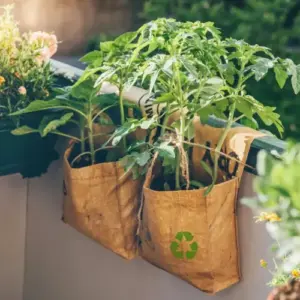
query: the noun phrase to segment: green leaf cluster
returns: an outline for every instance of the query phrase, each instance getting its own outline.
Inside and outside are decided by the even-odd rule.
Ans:
[[[46,62],[41,62],[37,59],[41,49],[30,40],[31,36],[29,33],[21,34],[18,24],[13,16],[13,6],[8,6],[0,7],[0,121],[8,121],[16,126],[21,123],[19,118],[9,118],[9,114],[26,107],[32,100],[40,99],[47,100],[53,93],[54,78],[50,68],[50,64]]]
[[[257,165],[258,172],[260,176],[256,177],[254,188],[257,193],[257,197],[250,199],[245,199],[242,201],[256,211],[261,211],[269,213],[276,213],[280,218],[280,222],[267,223],[267,229],[270,234],[280,245],[276,252],[278,257],[282,262],[279,267],[281,278],[285,274],[290,274],[291,270],[300,265],[300,249],[299,245],[300,225],[300,202],[299,198],[300,160],[300,145],[290,143],[287,150],[282,154],[275,153],[270,154],[265,151],[259,153]]]
[[[194,0],[146,0],[140,15],[142,20],[151,20],[160,17],[169,16],[181,21],[192,21],[201,20],[202,22],[209,21],[214,22],[217,27],[222,29],[224,36],[238,39],[242,39],[250,43],[259,44],[272,48],[273,53],[281,57],[288,57],[292,58],[299,63],[300,55],[299,49],[300,41],[300,13],[300,5],[298,0],[242,0],[238,1],[232,0],[206,0],[202,1]],[[295,98],[291,87],[282,88],[286,79],[286,74],[281,72],[281,67],[275,66],[276,79],[271,74],[267,74],[264,80],[257,84],[254,80],[250,80],[247,88],[248,92],[267,106],[276,107],[281,117],[285,130],[284,137],[291,137],[299,139],[300,135],[300,121],[297,116],[299,113],[299,104]],[[297,75],[294,75],[293,84],[295,90],[297,90]],[[276,134],[276,128],[272,126],[269,130]],[[259,125],[263,127],[264,123],[259,121]],[[280,82],[279,86],[276,85],[276,80]],[[248,121],[244,120],[244,123],[249,125]],[[259,70],[256,76],[259,78]],[[264,72],[263,68],[258,67]]]
[[[114,95],[99,95],[94,88],[94,83],[89,79],[77,85],[60,89],[56,89],[56,98],[46,101],[40,100],[32,101],[27,107],[10,115],[13,116],[19,116],[24,114],[33,113],[41,111],[45,111],[49,112],[43,118],[38,128],[31,128],[28,126],[20,126],[11,132],[16,135],[21,135],[33,133],[39,133],[43,137],[49,134],[55,134],[69,138],[81,144],[81,152],[79,158],[83,155],[87,155],[90,163],[93,164],[96,162],[96,153],[102,149],[95,149],[95,139],[100,135],[105,135],[100,132],[95,131],[95,125],[99,125],[103,127],[113,125],[113,122],[106,113],[107,112],[114,109],[118,104],[118,98]],[[77,135],[71,135],[65,129],[68,124],[75,125]],[[111,130],[105,130],[108,137]]]
[[[77,123],[81,135],[75,139],[81,142],[82,154],[91,156],[91,163],[96,163],[96,152],[108,148],[118,148],[126,170],[135,169],[135,174],[149,162],[154,152],[158,152],[166,176],[172,174],[176,189],[189,188],[189,149],[193,146],[194,130],[193,123],[196,117],[204,124],[210,115],[224,119],[227,124],[219,141],[214,156],[214,170],[207,170],[212,177],[211,190],[216,182],[218,170],[218,161],[224,141],[233,123],[238,121],[246,122],[257,128],[257,118],[268,126],[275,125],[281,135],[283,127],[274,107],[265,106],[248,92],[247,85],[252,78],[258,81],[262,80],[269,71],[273,71],[279,86],[283,87],[290,77],[295,93],[299,93],[298,78],[299,67],[291,60],[275,57],[268,48],[257,45],[251,45],[242,40],[223,38],[220,31],[210,22],[179,22],[174,19],[161,18],[143,25],[137,31],[125,33],[114,40],[101,43],[101,48],[84,56],[81,61],[88,65],[82,76],[76,83],[54,99],[47,102],[37,101],[30,104],[26,109],[18,111],[15,115],[43,110],[53,109],[67,111],[56,118],[50,117],[43,121],[39,129],[40,134],[57,133],[58,128],[69,122]],[[145,89],[148,94],[161,109],[160,113],[148,119],[140,114],[138,107],[127,102],[124,95],[133,85]],[[114,127],[107,140],[99,149],[95,149],[94,140],[94,124],[97,120],[103,125],[107,120],[106,114]],[[116,87],[116,97],[101,95],[102,87],[108,83]],[[144,131],[144,138],[132,149],[132,136],[139,130]],[[149,138],[153,131],[157,132],[154,138]],[[86,139],[89,144],[86,150],[85,143]],[[28,133],[29,129],[24,127],[24,132]],[[70,112],[79,118],[71,117]]]

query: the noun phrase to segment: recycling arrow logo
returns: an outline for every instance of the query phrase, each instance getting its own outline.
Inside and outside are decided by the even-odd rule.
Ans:
[[[189,260],[193,259],[196,255],[199,247],[198,248],[198,244],[195,240],[193,243],[194,236],[189,232],[178,232],[176,235],[175,239],[170,245],[170,249],[174,257],[178,258],[179,259],[183,259],[185,258]],[[182,250],[182,245],[184,241],[189,244],[189,250],[185,251]]]

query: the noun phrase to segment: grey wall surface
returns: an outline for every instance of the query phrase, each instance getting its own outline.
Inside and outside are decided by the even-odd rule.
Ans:
[[[0,300],[23,300],[24,265],[25,233],[26,217],[27,180],[23,180],[20,175],[14,175],[12,176],[0,177]]]
[[[61,222],[62,206],[62,175],[61,162],[55,162],[48,173],[41,178],[30,180],[29,185],[27,222],[27,241],[25,267],[24,300],[155,300],[207,300],[212,298],[181,280],[155,267],[140,259],[128,262],[120,258]],[[216,295],[212,299],[235,300],[265,300],[269,291],[265,283],[270,280],[269,272],[259,267],[259,260],[262,258],[271,260],[269,249],[271,242],[262,224],[255,224],[251,210],[240,205],[238,211],[241,260],[243,279],[240,283]],[[244,174],[240,196],[252,196],[252,175]]]

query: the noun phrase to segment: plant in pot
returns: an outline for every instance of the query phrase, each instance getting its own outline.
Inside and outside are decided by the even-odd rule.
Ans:
[[[141,242],[141,255],[150,262],[186,280],[206,292],[213,293],[229,286],[239,280],[235,221],[235,202],[240,179],[252,138],[260,134],[246,128],[230,129],[234,121],[247,122],[254,126],[254,116],[258,116],[268,125],[275,124],[281,132],[282,127],[274,108],[265,107],[247,93],[245,83],[254,76],[259,81],[269,70],[274,68],[279,82],[283,86],[290,73],[293,84],[298,77],[297,68],[291,61],[274,58],[268,49],[233,40],[222,40],[219,31],[210,23],[192,22],[182,23],[173,20],[160,19],[144,25],[136,32],[124,34],[115,41],[102,43],[100,51],[94,51],[81,59],[89,65],[81,79],[70,89],[71,97],[78,97],[79,90],[88,93],[76,101],[61,95],[50,104],[36,102],[17,114],[39,110],[70,107],[72,112],[80,111],[79,115],[88,113],[87,122],[78,121],[81,134],[77,137],[79,152],[70,159],[73,149],[67,150],[65,160],[66,201],[65,212],[69,212],[68,222],[86,234],[91,236],[112,249],[111,245],[115,245],[114,251],[128,258],[128,252],[124,255],[124,236],[130,237],[130,245],[135,245],[134,230],[137,226],[136,218],[137,198],[140,182],[136,181],[134,187],[130,186],[130,200],[126,201],[128,192],[119,193],[122,180],[132,183],[131,173],[136,177],[144,174],[154,156],[146,177],[139,230]],[[161,113],[147,119],[140,115],[138,107],[126,101],[124,93],[134,85],[143,88]],[[107,82],[115,85],[118,100],[108,101],[99,94]],[[211,114],[227,120],[225,129],[209,127],[205,122]],[[129,221],[122,223],[123,208],[109,209],[106,199],[112,199],[107,195],[115,197],[113,203],[123,207],[128,206],[130,214]],[[95,156],[95,152],[100,153],[110,148],[109,155],[116,161],[121,159],[120,163],[106,164],[108,155],[99,160]],[[112,229],[114,238],[121,229],[121,238],[108,239],[102,229]],[[87,167],[73,165],[78,159],[85,160]],[[132,136],[140,127],[143,131],[140,139]],[[191,244],[185,252],[180,248],[185,240]],[[48,128],[56,130],[61,122],[56,120]],[[17,130],[15,134],[33,131],[24,127]],[[113,127],[103,132],[102,125]],[[123,230],[130,228],[130,234],[125,235]],[[74,122],[73,115],[66,116]],[[86,139],[90,145],[82,144]],[[125,171],[120,169],[121,165],[125,166]],[[200,242],[202,251],[198,251]]]
[[[290,143],[284,153],[280,154],[274,152],[268,153],[265,151],[260,151],[258,159],[257,168],[259,176],[255,180],[254,186],[257,196],[251,199],[243,199],[243,203],[252,208],[255,212],[259,212],[258,221],[262,221],[266,222],[266,229],[276,243],[272,248],[275,253],[276,263],[276,272],[272,273],[273,277],[269,285],[276,288],[271,294],[269,299],[296,299],[300,298],[299,288],[300,270],[299,241],[299,219],[300,215],[299,194],[299,178],[300,156],[300,148],[299,144]]]
[[[24,108],[32,101],[36,99],[48,99],[53,92],[52,88],[54,83],[53,75],[50,69],[49,59],[57,51],[57,39],[54,35],[42,32],[20,34],[17,24],[12,15],[13,6],[7,6],[0,9],[0,92],[0,138],[1,142],[0,153],[0,175],[4,175],[19,172],[25,177],[39,176],[46,171],[50,163],[53,159],[57,159],[57,154],[54,149],[55,139],[50,137],[43,139],[38,135],[33,135],[29,137],[16,137],[9,132],[22,124],[29,124],[34,125],[39,123],[41,116],[37,115],[24,117],[11,117],[10,114]]]
[[[126,101],[123,96],[123,92],[132,79],[132,74],[134,69],[136,52],[130,51],[124,48],[132,38],[131,32],[122,36],[112,42],[102,44],[103,50],[92,52],[81,59],[90,65],[81,78],[73,86],[56,90],[57,97],[48,101],[34,101],[24,109],[11,115],[17,116],[40,111],[47,111],[48,113],[37,128],[22,126],[13,131],[16,136],[36,132],[43,136],[54,134],[67,137],[74,142],[66,151],[64,158],[64,175],[65,187],[64,220],[79,231],[99,242],[124,258],[131,259],[137,255],[137,246],[136,239],[138,202],[142,184],[139,176],[150,158],[135,152],[139,162],[139,167],[126,173],[119,160],[134,149],[136,145],[142,145],[147,136],[146,131],[151,123],[143,118],[137,105]],[[105,81],[113,82],[118,88],[117,94],[101,94],[100,90]],[[69,123],[76,124],[73,135],[65,130],[65,125]],[[53,113],[54,109],[59,112]],[[91,68],[97,65],[96,69]]]
[[[274,57],[267,48],[231,39],[222,40],[218,30],[210,23],[192,22],[182,23],[173,20],[159,19],[143,26],[137,31],[138,35],[131,41],[130,49],[136,50],[143,59],[139,64],[134,84],[148,90],[148,94],[154,98],[154,104],[162,106],[161,114],[154,118],[151,126],[156,128],[156,136],[149,142],[147,151],[155,154],[144,183],[144,199],[141,209],[140,233],[141,243],[141,255],[151,263],[180,277],[206,292],[213,293],[223,289],[239,280],[238,263],[238,255],[236,243],[236,228],[235,203],[240,180],[251,140],[260,134],[245,128],[231,129],[232,124],[237,121],[257,127],[256,117],[269,126],[274,124],[281,133],[283,129],[279,117],[271,107],[266,107],[246,92],[246,83],[253,77],[257,80],[262,79],[268,71],[274,69],[278,83],[282,88],[290,74],[296,93],[298,72],[293,62]],[[210,114],[226,120],[225,128],[217,129],[204,124]],[[126,169],[134,167],[134,159],[129,154]],[[184,240],[190,243],[184,251]]]

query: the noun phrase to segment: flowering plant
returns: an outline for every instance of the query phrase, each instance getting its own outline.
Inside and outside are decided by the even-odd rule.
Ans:
[[[257,197],[253,199],[244,199],[243,202],[250,207],[261,212],[259,216],[254,218],[259,222],[266,222],[266,229],[277,244],[272,248],[276,251],[275,270],[272,274],[273,278],[270,285],[275,286],[281,285],[287,282],[291,279],[300,279],[300,203],[299,198],[300,188],[299,184],[300,164],[300,144],[290,144],[287,149],[282,155],[275,152],[269,154],[264,151],[259,152],[257,168],[260,176],[255,179],[255,189],[257,193]],[[260,266],[267,268],[267,263],[263,259]]]
[[[50,96],[53,80],[49,62],[50,58],[57,52],[57,39],[55,35],[42,32],[27,33],[21,34],[19,30],[18,25],[14,19],[12,14],[13,6],[0,7],[3,12],[0,16],[0,119],[7,119],[8,115],[27,106],[32,101],[38,99],[46,100]],[[19,119],[13,118],[15,125],[18,125]]]

